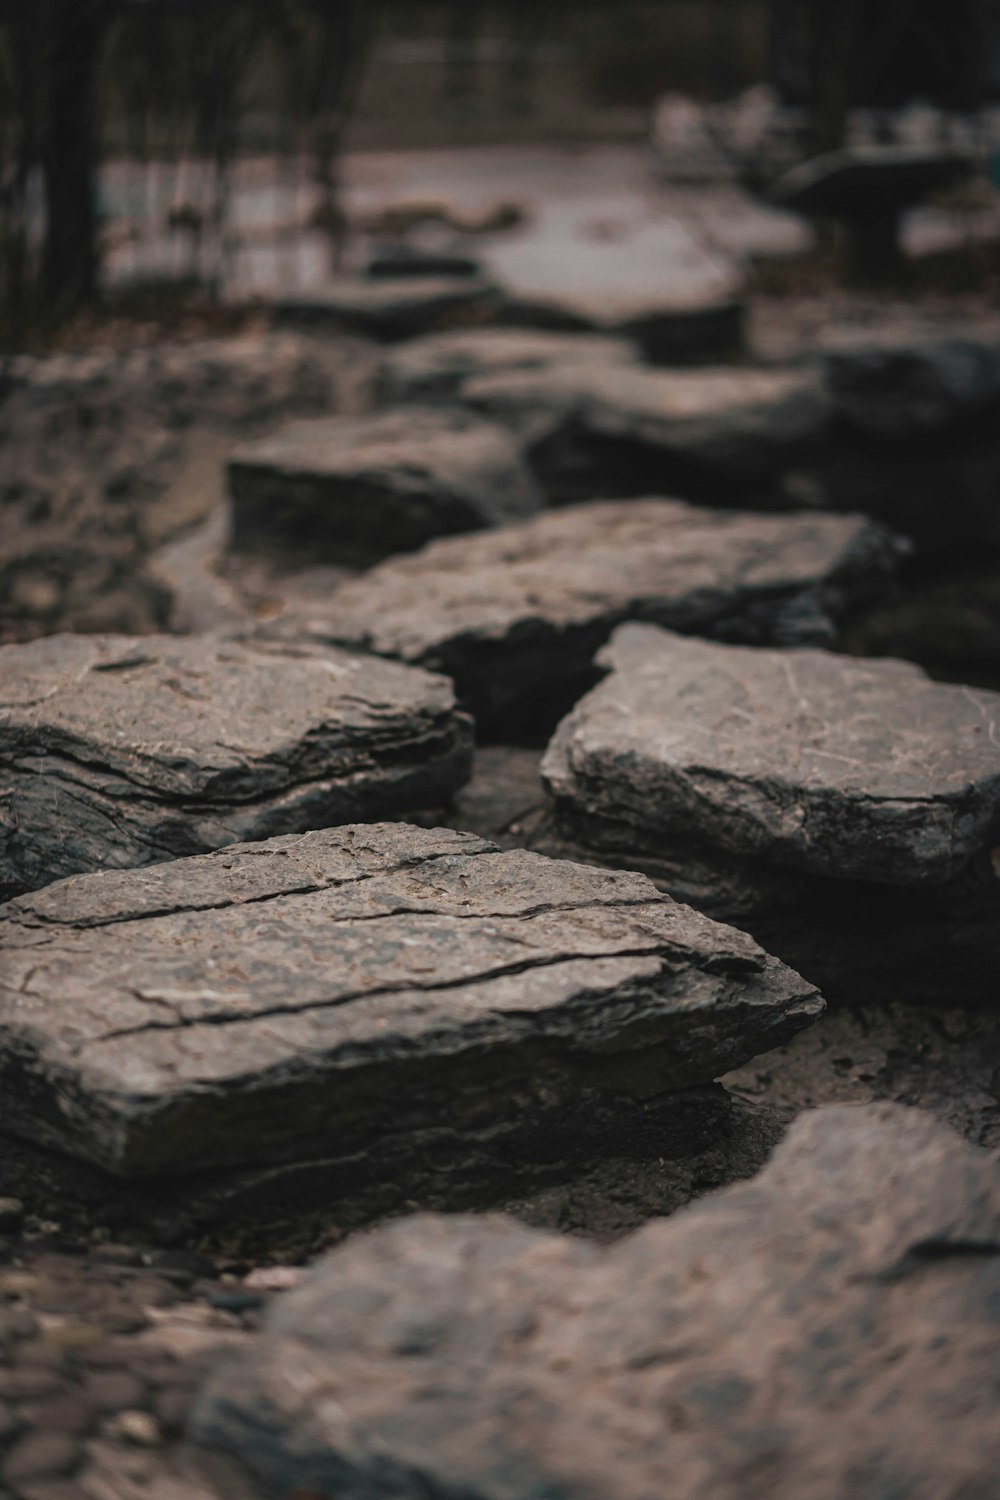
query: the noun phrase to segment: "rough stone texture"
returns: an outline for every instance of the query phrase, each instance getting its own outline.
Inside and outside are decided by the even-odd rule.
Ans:
[[[0,1070],[10,1132],[125,1178],[153,1179],[147,1195],[157,1210],[173,1195],[189,1210],[211,1173],[249,1171],[277,1203],[283,1181],[323,1170],[327,1204],[354,1199],[354,1220],[411,1200],[495,1202],[515,1185],[569,1176],[576,1160],[592,1167],[600,1155],[681,1156],[705,1149],[726,1125],[730,1102],[709,1080],[790,1036],[822,1010],[816,992],[745,936],[671,901],[644,878],[497,848],[473,836],[396,824],[366,824],[246,845],[145,870],[78,877],[8,903],[0,912],[6,958],[0,998]]]
[[[711,511],[668,500],[646,499],[571,507],[498,532],[440,540],[413,556],[389,560],[368,574],[339,588],[321,608],[308,596],[277,626],[394,657],[451,675],[481,734],[507,736],[537,724],[548,731],[593,681],[593,656],[615,626],[628,619],[652,621],[680,630],[735,641],[793,644],[829,642],[838,619],[885,588],[900,548],[885,532],[861,519],[807,514],[779,515]]]
[[[915,665],[885,660],[862,661],[809,651],[771,651],[688,640],[650,626],[622,626],[601,658],[612,673],[561,724],[542,765],[563,831],[589,853],[650,870],[681,898],[744,926],[836,997],[860,982],[883,994],[966,994],[984,998],[995,953],[1000,881],[990,855],[1000,819],[1000,695],[933,683]]]
[[[868,342],[853,340],[844,347],[827,350],[825,363],[836,414],[847,426],[877,441],[907,443],[932,439],[983,415],[1000,404],[1000,335],[994,330],[979,337],[971,334],[913,340],[912,336]]]
[[[519,444],[500,426],[471,417],[466,412],[429,409],[402,409],[367,418],[294,422],[267,440],[241,448],[232,456],[228,472],[233,508],[233,543],[239,550],[282,551],[314,562],[376,557],[416,548],[437,535],[483,528],[533,513],[542,499],[523,461]]]
[[[89,353],[0,359],[0,419],[2,560],[0,564],[0,640],[20,640],[62,629],[149,632],[165,625],[171,596],[146,565],[149,554],[200,520],[215,501],[216,474],[232,442],[259,434],[286,417],[357,408],[363,401],[372,360],[356,340],[318,341],[299,335],[258,330],[236,337],[167,343],[133,350],[97,349]]]
[[[475,277],[429,278],[406,276],[397,278],[345,278],[301,294],[288,295],[279,301],[275,310],[278,323],[318,331],[339,327],[387,341],[412,337],[465,321],[478,321],[496,312],[504,298],[496,287]]]
[[[481,328],[447,331],[414,341],[385,355],[377,382],[381,394],[387,401],[422,401],[453,397],[467,379],[499,372],[534,371],[560,365],[605,360],[617,365],[635,363],[636,347],[626,340],[606,336],[506,328]]]
[[[814,451],[828,429],[829,399],[821,375],[809,369],[712,368],[682,372],[621,368],[597,360],[588,365],[558,366],[533,373],[503,372],[468,380],[460,394],[471,407],[514,426],[532,444],[532,460],[549,493],[558,501],[611,494],[676,493],[708,500],[759,497],[772,507],[792,504],[792,490],[783,491],[786,474]]]
[[[999,1464],[997,1299],[1000,1289],[1000,1176],[996,1162],[918,1111],[878,1106],[818,1111],[797,1121],[761,1176],[606,1249],[532,1231],[505,1219],[413,1217],[335,1251],[271,1311],[253,1357],[223,1365],[194,1410],[193,1437],[207,1452],[224,1455],[270,1497],[306,1492],[340,1500],[459,1494],[481,1500],[644,1500],[667,1495],[724,1500],[908,1496],[908,1500],[989,1500]]]
[[[451,682],[419,670],[343,652],[198,639],[57,636],[0,650],[0,786],[0,889],[30,889],[79,871],[145,865],[246,840],[436,805],[450,796],[469,774],[471,751],[470,721],[456,709]]]

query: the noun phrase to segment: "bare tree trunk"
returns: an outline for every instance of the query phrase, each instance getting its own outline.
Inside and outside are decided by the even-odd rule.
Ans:
[[[98,285],[99,258],[96,196],[98,155],[96,124],[96,94],[97,78],[109,15],[103,0],[44,0],[46,27],[47,116],[42,155],[47,220],[43,260],[44,289],[53,309],[63,313],[96,296]]]

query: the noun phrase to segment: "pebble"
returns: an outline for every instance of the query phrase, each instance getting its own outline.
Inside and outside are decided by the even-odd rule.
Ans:
[[[137,1447],[156,1447],[162,1442],[162,1434],[156,1419],[150,1413],[140,1410],[126,1410],[116,1413],[105,1425],[105,1434],[109,1437]]]

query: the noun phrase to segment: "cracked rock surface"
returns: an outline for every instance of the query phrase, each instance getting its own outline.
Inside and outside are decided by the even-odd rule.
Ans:
[[[541,503],[540,494],[522,458],[520,444],[499,425],[477,419],[462,410],[402,409],[366,417],[292,422],[271,437],[236,450],[228,465],[228,483],[233,506],[233,542],[238,550],[267,552],[275,549],[316,562],[348,562],[416,548],[437,535],[495,525],[533,513]]]
[[[744,926],[836,997],[852,973],[888,993],[954,990],[983,998],[995,947],[998,877],[991,855],[1000,819],[1000,695],[932,682],[917,666],[889,660],[861,661],[818,651],[774,651],[691,640],[648,626],[622,626],[602,656],[611,674],[562,722],[542,763],[562,830],[590,854],[648,869],[680,898]]]
[[[918,1111],[882,1105],[817,1111],[799,1119],[762,1174],[668,1220],[654,1222],[608,1249],[532,1231],[503,1218],[410,1218],[335,1251],[271,1310],[252,1357],[224,1364],[195,1407],[193,1435],[205,1452],[225,1455],[268,1496],[304,1492],[362,1500],[431,1493],[503,1500],[559,1495],[560,1500],[641,1500],[665,1495],[732,1500],[763,1493],[777,1500],[957,1496],[988,1500],[1000,1461],[1000,1432],[996,1424],[996,1306],[1000,1280],[1000,1175],[996,1161]]]
[[[59,635],[0,650],[0,889],[30,889],[83,870],[145,865],[250,839],[432,806],[447,799],[469,775],[472,726],[456,708],[451,682],[423,671],[346,652],[196,638]]]
[[[720,1120],[726,1097],[707,1085],[722,1072],[787,1039],[823,1009],[815,990],[744,935],[674,902],[644,878],[498,848],[472,835],[393,824],[364,824],[236,847],[147,869],[74,878],[8,903],[0,912],[6,958],[0,998],[0,1065],[10,1127],[34,1144],[73,1155],[119,1177],[144,1178],[225,1169],[339,1164],[341,1191],[354,1171],[375,1209],[414,1195],[413,1183],[430,1169],[434,1186],[469,1183],[496,1196],[522,1160],[540,1169],[579,1154],[591,1165],[601,1148],[656,1156],[681,1118]]]
[[[556,500],[587,499],[611,494],[680,493],[700,500],[759,497],[773,507],[794,503],[782,495],[783,476],[814,450],[827,431],[831,404],[821,374],[807,368],[763,369],[716,367],[679,372],[615,366],[599,360],[534,372],[504,371],[467,380],[460,395],[471,408],[514,427],[530,441],[532,461],[546,489]]]
[[[454,679],[460,700],[474,713],[480,732],[509,734],[530,720],[544,719],[548,730],[593,680],[593,655],[619,623],[634,618],[727,640],[789,644],[830,641],[838,618],[885,587],[900,551],[890,535],[860,517],[708,511],[673,500],[643,499],[569,507],[496,532],[439,540],[415,555],[390,560],[336,590],[325,605],[306,597],[278,626],[444,672]]]

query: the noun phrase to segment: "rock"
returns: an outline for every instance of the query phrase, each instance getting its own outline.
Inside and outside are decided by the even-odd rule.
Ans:
[[[563,1174],[613,1148],[617,1155],[683,1156],[703,1148],[728,1117],[726,1096],[708,1086],[716,1075],[787,1038],[822,1009],[816,993],[747,938],[669,900],[643,878],[498,849],[472,835],[374,823],[245,845],[148,869],[76,877],[0,908],[6,958],[0,997],[0,1075],[8,1106],[4,1125],[30,1143],[58,1150],[102,1169],[105,1204],[136,1186],[146,1192],[145,1213],[194,1213],[197,1198],[244,1176],[273,1211],[294,1202],[287,1189],[322,1168],[322,1191],[343,1224],[413,1201],[494,1201],[518,1182]]]
[[[389,352],[383,360],[378,382],[382,397],[390,402],[435,400],[455,396],[465,380],[499,372],[544,370],[551,367],[607,360],[617,366],[636,362],[636,348],[626,340],[606,336],[512,328],[456,329],[432,335]]]
[[[729,294],[672,301],[659,296],[617,298],[606,294],[583,295],[570,293],[535,298],[511,296],[500,315],[503,323],[543,329],[592,331],[633,340],[648,361],[666,366],[709,363],[741,353],[745,338],[745,305],[741,297]]]
[[[836,416],[846,425],[873,441],[924,445],[1000,406],[1000,333],[995,330],[980,336],[974,334],[868,341],[856,338],[826,352],[825,363]]]
[[[291,553],[312,563],[349,561],[359,555],[368,559],[415,548],[437,535],[483,528],[532,514],[542,499],[523,461],[518,443],[500,427],[457,411],[407,409],[359,419],[343,418],[292,423],[270,438],[238,449],[229,462],[228,479],[233,505],[233,544],[239,550]]]
[[[759,498],[768,508],[789,507],[792,489],[782,499],[782,487],[806,458],[812,457],[828,429],[830,401],[820,374],[808,368],[783,369],[713,368],[682,372],[621,368],[596,360],[588,365],[558,366],[532,373],[504,371],[465,382],[461,397],[473,409],[512,426],[531,443],[531,459],[548,493],[557,501],[650,493],[673,493],[709,501],[737,497],[743,504]]]
[[[469,720],[456,710],[450,682],[415,669],[346,653],[198,638],[56,636],[0,650],[0,761],[4,768],[0,887],[30,889],[79,871],[143,865],[252,838],[439,805],[467,778],[471,753]]]
[[[12,1197],[1,1197],[0,1202],[0,1232],[7,1233],[18,1230],[24,1218],[24,1206],[20,1199]]]
[[[799,1119],[760,1176],[603,1249],[585,1241],[533,1231],[504,1218],[414,1216],[339,1248],[273,1307],[251,1356],[226,1364],[210,1379],[193,1412],[192,1436],[212,1459],[221,1455],[268,1494],[383,1497],[433,1493],[503,1500],[559,1495],[560,1500],[639,1500],[668,1495],[743,1500],[748,1496],[931,1500],[947,1495],[987,1500],[998,1469],[996,1297],[1000,1263],[1000,1178],[996,1162],[917,1110],[876,1106],[818,1111]]]
[[[512,740],[527,727],[551,732],[560,717],[593,682],[593,655],[618,623],[630,619],[654,621],[678,630],[735,641],[792,644],[831,641],[837,619],[880,593],[899,554],[899,544],[863,519],[810,514],[776,515],[711,511],[668,500],[644,499],[567,508],[497,532],[439,540],[413,556],[391,560],[337,589],[322,608],[308,598],[276,627],[396,658],[451,675],[462,703],[474,713],[480,733]]]
[[[861,661],[817,651],[775,651],[694,641],[644,625],[622,626],[599,660],[612,673],[562,722],[541,768],[565,834],[591,854],[651,870],[679,898],[741,925],[824,987],[831,997],[903,992],[911,999],[948,993],[985,998],[996,945],[1000,874],[990,859],[1000,808],[1000,695],[932,682],[914,665],[888,660]]]
[[[386,341],[408,338],[464,321],[478,321],[495,313],[504,300],[501,292],[488,282],[468,275],[448,278],[414,277],[343,278],[306,292],[285,296],[275,308],[277,323],[318,332],[337,326]]]

